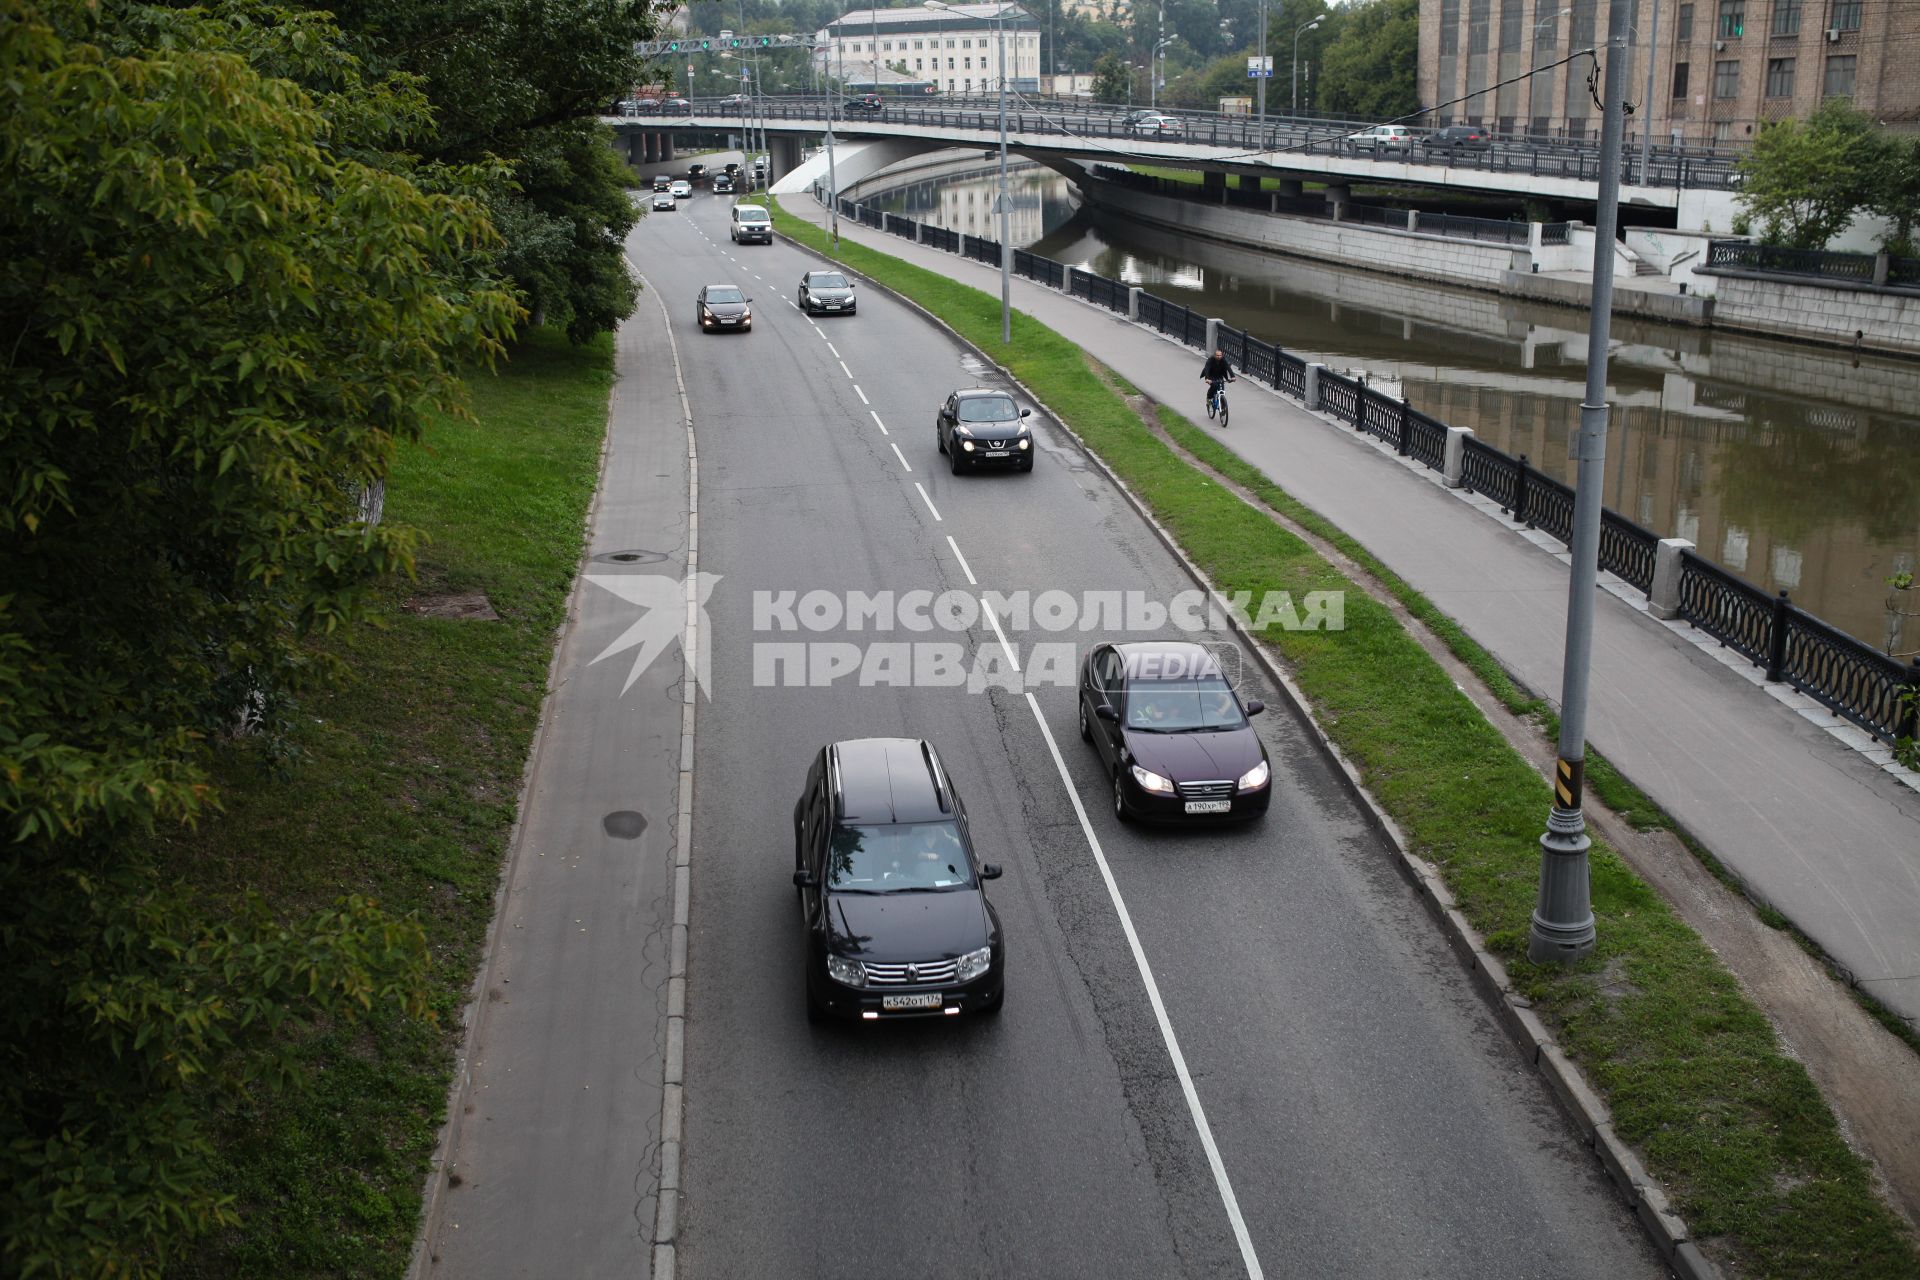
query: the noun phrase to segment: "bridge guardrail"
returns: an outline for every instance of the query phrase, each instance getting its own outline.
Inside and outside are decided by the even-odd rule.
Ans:
[[[1690,551],[1681,552],[1678,616],[1765,669],[1768,680],[1785,682],[1885,742],[1920,735],[1920,658],[1904,665],[1791,603],[1784,591],[1775,596]],[[1525,453],[1514,457],[1469,435],[1463,441],[1461,486],[1493,499],[1518,522],[1541,529],[1571,544],[1575,491],[1531,465]],[[1321,410],[1386,443],[1431,470],[1443,469],[1448,426],[1367,385],[1366,381],[1321,369],[1317,381]],[[1598,565],[1650,595],[1659,535],[1609,509],[1603,509]],[[1215,339],[1245,372],[1297,399],[1305,398],[1306,359],[1224,323],[1216,324]],[[1207,318],[1191,308],[1142,291],[1136,319],[1188,347],[1202,348],[1206,340]],[[1071,269],[1070,295],[1117,312],[1128,312],[1130,289],[1124,284],[1076,267]],[[999,243],[922,223],[918,229],[922,243],[998,266]],[[1017,248],[1013,259],[1018,273],[1058,289],[1069,266]],[[842,214],[879,227],[879,213],[843,200]],[[911,220],[891,215],[896,234],[913,235]]]

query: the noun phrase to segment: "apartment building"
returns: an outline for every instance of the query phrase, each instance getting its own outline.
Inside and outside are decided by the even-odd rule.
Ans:
[[[877,67],[884,87],[889,67],[904,74],[908,81],[930,84],[939,92],[960,94],[996,91],[1000,83],[998,33],[1004,15],[1007,88],[1011,91],[1036,92],[1040,74],[1040,30],[1031,15],[1015,4],[957,4],[945,9],[911,8],[849,11],[822,31],[815,60],[826,75],[854,87],[872,83]]]
[[[1810,114],[1828,97],[1845,97],[1894,131],[1920,130],[1920,0],[1631,0],[1630,137],[1650,128],[1656,142],[1744,144],[1767,121]],[[1598,137],[1601,113],[1592,55],[1606,41],[1607,0],[1420,0],[1419,90],[1435,124],[1469,121],[1502,131]],[[1647,99],[1648,45],[1653,51],[1653,101]]]

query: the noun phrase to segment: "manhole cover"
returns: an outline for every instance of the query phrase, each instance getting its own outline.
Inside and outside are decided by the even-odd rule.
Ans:
[[[613,811],[603,817],[603,828],[610,837],[621,839],[637,839],[644,831],[647,824],[645,816],[636,811]]]
[[[637,549],[600,554],[591,558],[598,562],[627,564],[644,563],[653,563],[666,560],[669,555],[665,552]]]

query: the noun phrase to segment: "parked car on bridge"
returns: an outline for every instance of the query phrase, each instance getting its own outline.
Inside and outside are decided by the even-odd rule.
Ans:
[[[631,100],[633,110],[625,114],[644,116],[649,115],[656,115],[660,113],[660,102],[655,99],[645,97]]]
[[[1148,113],[1132,121],[1129,127],[1131,133],[1137,137],[1184,138],[1185,131],[1183,123],[1176,117],[1155,113]]]
[[[1271,797],[1271,768],[1265,747],[1248,722],[1265,708],[1257,698],[1242,704],[1211,651],[1189,640],[1095,645],[1080,668],[1078,716],[1080,735],[1094,746],[1111,784],[1113,812],[1122,822],[1138,818],[1176,822],[1237,822],[1257,819],[1267,812]]]
[[[743,111],[747,109],[751,101],[748,95],[740,93],[736,93],[720,99],[717,105],[723,109]]]
[[[806,933],[804,984],[809,1021],[831,1016],[869,1021],[998,1013],[1004,1001],[1005,958],[999,918],[983,886],[1001,875],[1000,866],[977,860],[965,804],[930,742],[906,738],[870,738],[836,742],[815,754],[793,814],[795,885]]]
[[[879,93],[865,93],[848,98],[842,103],[843,115],[853,115],[857,114],[878,115],[883,113],[885,108],[884,100]]]
[[[1348,135],[1345,141],[1348,149],[1356,152],[1364,150],[1373,153],[1397,151],[1404,155],[1410,155],[1414,144],[1411,130],[1405,125],[1382,125],[1361,132]]]
[[[661,114],[691,115],[691,104],[688,99],[681,97],[670,97],[663,100],[660,106]]]
[[[1427,152],[1447,150],[1486,150],[1491,148],[1493,141],[1491,134],[1481,126],[1471,125],[1455,125],[1442,128],[1420,140],[1420,147]]]
[[[615,104],[617,114],[624,117],[632,117],[640,114],[639,101],[635,99],[623,99]]]

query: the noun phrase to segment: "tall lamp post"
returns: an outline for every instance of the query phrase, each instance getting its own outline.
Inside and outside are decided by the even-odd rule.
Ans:
[[[1156,42],[1149,65],[1150,79],[1150,109],[1157,109],[1157,90],[1161,85],[1164,73],[1164,49],[1174,42],[1174,38],[1169,37],[1160,39]]]
[[[1539,34],[1541,28],[1571,14],[1572,8],[1568,6],[1539,20],[1534,27],[1533,39],[1530,43],[1530,59],[1528,79],[1527,133],[1531,134],[1533,129],[1534,113],[1534,100]],[[1651,98],[1647,109],[1651,112]]]
[[[1585,739],[1608,417],[1607,374],[1627,68],[1628,0],[1610,0],[1603,96],[1603,115],[1586,385],[1572,456],[1577,460],[1560,729],[1547,830],[1540,838],[1542,857],[1536,905],[1530,921],[1528,955],[1535,963],[1578,960],[1593,951],[1597,935],[1591,909],[1589,851],[1582,806]]]
[[[1318,17],[1297,28],[1293,41],[1293,51],[1291,81],[1292,115],[1297,117],[1299,113],[1298,98],[1298,71],[1299,67],[1298,46],[1301,35],[1310,30],[1316,29],[1323,19]],[[1262,96],[1264,100],[1264,81],[1262,81]],[[1264,33],[1262,56],[1264,56]]]
[[[1011,244],[1010,217],[1011,203],[1008,182],[1008,137],[1006,119],[1006,20],[1009,6],[1003,4],[989,20],[996,24],[998,56],[998,125],[1000,133],[998,187],[995,204],[1000,216],[1002,331],[1002,344],[1010,344],[1010,288],[1013,248]],[[938,0],[923,0],[923,6],[929,10],[955,12],[954,6]]]

